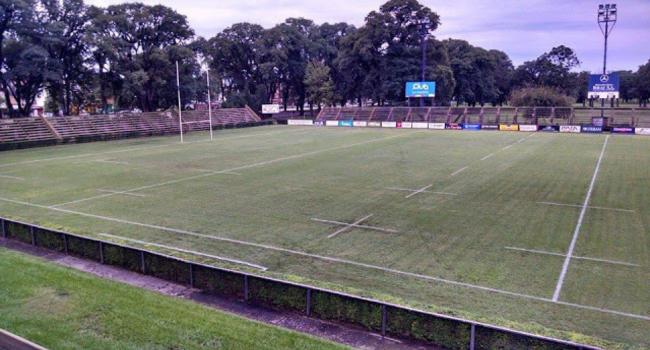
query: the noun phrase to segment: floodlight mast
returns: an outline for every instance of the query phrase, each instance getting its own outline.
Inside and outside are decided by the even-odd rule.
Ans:
[[[430,28],[431,23],[429,18],[425,18],[418,22],[420,32],[421,40],[421,67],[420,65],[421,74],[420,81],[425,82],[426,59],[427,45],[427,39],[429,34]],[[425,97],[420,97],[419,103],[420,107],[424,107],[424,101]]]
[[[607,74],[607,62],[608,40],[609,36],[613,30],[617,21],[617,4],[600,4],[598,8],[598,12],[597,19],[598,24],[604,37],[604,47],[603,66],[603,70],[602,74],[605,75]],[[605,100],[601,98],[601,117],[604,117],[604,108]]]
[[[183,143],[183,133],[181,107],[180,83],[179,72],[179,65],[177,60],[176,62],[177,87],[178,107],[178,116],[179,124],[180,138],[180,142]]]
[[[209,125],[210,139],[212,142],[213,138],[213,131],[212,118],[211,101],[210,80],[209,74],[210,74],[209,68],[210,67],[206,68],[207,92],[208,105],[209,119]]]

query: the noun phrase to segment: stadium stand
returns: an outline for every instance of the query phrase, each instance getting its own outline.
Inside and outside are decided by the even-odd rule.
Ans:
[[[170,134],[179,132],[178,117],[168,112],[154,112],[152,113],[127,113],[112,115],[70,116],[43,118],[39,117],[29,118],[20,118],[0,120],[0,149],[10,149],[52,144],[63,142],[78,142],[119,138]],[[233,108],[231,109],[217,109],[213,111],[212,120],[214,128],[222,128],[253,125],[262,121],[250,108]],[[184,131],[205,130],[209,128],[208,111],[188,111],[183,113],[183,121],[189,123],[183,126]]]

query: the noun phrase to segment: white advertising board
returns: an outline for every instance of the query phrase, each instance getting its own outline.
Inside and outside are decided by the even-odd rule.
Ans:
[[[275,114],[280,113],[280,105],[278,104],[263,104],[262,107],[262,113],[265,114]]]
[[[288,125],[307,126],[311,126],[313,125],[313,121],[312,120],[294,119],[290,119],[286,121]]]
[[[581,131],[581,126],[579,125],[561,125],[559,131],[562,133],[580,133]]]
[[[413,122],[412,124],[412,128],[417,129],[427,129],[428,127],[428,123],[426,122]]]
[[[412,128],[412,124],[414,123],[411,122],[402,122],[401,125],[402,128]]]
[[[367,121],[367,126],[370,127],[381,127],[381,122],[377,121],[369,121],[368,123]]]
[[[446,125],[444,124],[446,123],[429,123],[429,129],[444,130]]]
[[[397,127],[397,123],[393,121],[384,121],[380,123],[383,128],[395,128]]]
[[[367,127],[368,125],[367,121],[353,121],[353,126],[356,127]]]
[[[537,125],[530,125],[520,124],[519,127],[519,131],[529,132],[533,132],[538,130],[537,127]]]
[[[325,125],[328,126],[339,126],[339,122],[336,120],[327,120]]]
[[[637,128],[639,127],[635,128],[635,133],[639,135],[650,135],[650,128]]]

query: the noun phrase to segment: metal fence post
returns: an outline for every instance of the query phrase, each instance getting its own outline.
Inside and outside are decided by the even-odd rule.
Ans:
[[[248,275],[244,275],[244,300],[247,301],[249,300],[249,286]]]
[[[36,245],[36,241],[34,227],[32,226],[30,226],[29,231],[30,229],[31,243],[34,247]]]
[[[387,310],[386,305],[382,304],[381,307],[381,314],[382,312],[381,318],[382,316],[381,323],[381,332],[382,336],[386,336],[387,316]]]
[[[145,258],[144,251],[140,251],[140,256],[141,270],[143,274],[146,274]]]
[[[8,237],[8,235],[6,227],[6,221],[4,219],[0,219],[1,224],[0,226],[0,230],[1,228],[3,238],[7,239]]]
[[[103,264],[104,264],[104,257],[103,244],[100,240],[99,242],[99,247],[100,263]]]
[[[475,324],[471,324],[470,341],[469,349],[471,350],[475,350],[475,328],[476,328]]]
[[[189,279],[190,287],[193,288],[194,288],[195,284],[194,277],[194,270],[193,266],[195,266],[191,263],[189,263]]]
[[[68,247],[68,236],[66,234],[62,233],[64,244],[64,251],[66,255],[69,254]]]
[[[311,289],[309,288],[307,288],[306,293],[306,314],[307,316],[311,316]]]

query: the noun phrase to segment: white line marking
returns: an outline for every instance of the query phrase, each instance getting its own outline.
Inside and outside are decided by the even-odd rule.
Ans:
[[[506,150],[512,147],[513,145],[514,144],[509,144],[511,145],[508,145],[502,148],[502,150]]]
[[[589,310],[632,318],[650,321],[650,316],[629,313],[613,310],[560,301],[553,301],[552,299],[514,292],[436,277],[404,271],[350,260],[308,253],[296,250],[219,236],[213,236],[185,230],[137,222],[104,216],[80,212],[61,208],[54,208],[47,206],[0,197],[0,201],[71,214],[108,221],[153,229],[184,235],[260,248],[321,260],[361,267],[386,272],[442,283],[465,288],[478,290],[543,302],[547,302]]]
[[[402,134],[369,140],[351,144],[322,149],[314,151],[287,156],[274,159],[226,169],[219,171],[185,177],[158,183],[133,188],[113,194],[109,193],[102,195],[94,196],[75,200],[68,202],[50,205],[53,208],[87,201],[97,199],[108,197],[125,192],[134,192],[178,183],[212,176],[227,173],[231,173],[240,170],[263,166],[284,161],[303,158],[309,156],[332,151],[350,148],[354,147],[401,137],[409,135],[409,133],[404,133]]]
[[[101,189],[97,189],[98,192],[102,192],[109,193],[125,195],[129,196],[140,197],[146,197],[146,195],[142,194],[126,192],[117,191],[111,190]]]
[[[112,164],[127,165],[129,164],[126,162],[120,161],[116,161],[104,159],[100,159],[98,160],[90,160],[93,162],[99,162]]]
[[[218,256],[185,249],[165,245],[151,242],[134,239],[105,233],[98,234],[101,236],[113,238],[144,245],[148,245],[180,252],[215,259],[243,265],[266,271],[269,269],[266,267],[252,263],[240,260]]]
[[[189,169],[203,172],[209,172],[211,173],[216,171],[212,169],[196,168],[191,168]],[[220,174],[224,174],[241,176],[242,175],[241,173],[224,171],[222,172],[220,172]]]
[[[494,157],[494,153],[491,153],[487,155],[482,158],[481,157],[481,161],[487,160],[488,159],[492,157],[493,155]]]
[[[625,262],[613,260],[604,259],[587,257],[577,256],[573,256],[573,259],[584,260],[599,262],[620,265],[634,267],[640,267],[641,265]],[[566,257],[566,254],[545,251],[539,250],[529,249],[514,247],[504,247],[504,249],[525,252],[545,255],[549,255],[562,257]]]
[[[594,206],[587,206],[587,208],[591,209],[606,210],[624,212],[629,212],[633,213],[637,211],[634,210],[617,208],[606,207]],[[573,204],[569,204],[550,202],[536,202],[539,204],[549,205],[556,206],[560,206],[571,207],[582,208],[582,206],[580,205]]]
[[[327,238],[332,238],[341,233],[346,231],[350,229],[371,217],[374,214],[370,214],[350,224],[346,224],[346,226],[342,228],[327,236]]]
[[[152,149],[174,146],[181,146],[180,142],[174,142],[159,145],[136,147],[132,147],[125,149],[101,152],[79,154],[75,155],[56,157],[38,159],[2,164],[0,164],[0,168],[18,165],[29,164],[41,162],[63,160],[85,157],[100,155],[119,153]],[[281,131],[252,134],[218,138],[217,141],[252,137],[287,133],[286,129]],[[196,141],[184,142],[187,144],[211,142],[210,140],[204,140],[200,141]],[[305,132],[302,129],[291,130],[292,132],[298,131]]]
[[[401,344],[402,343],[401,341],[390,337],[384,336],[380,335],[382,334],[369,333],[368,334],[377,338],[382,338],[380,339],[385,340]]]
[[[0,174],[0,178],[3,178],[17,180],[26,180],[22,177],[20,177],[8,175]]]
[[[521,138],[523,139],[519,139],[517,142],[517,143],[521,143],[525,141],[527,139],[525,138]]]
[[[604,156],[610,135],[607,135],[603,144],[586,196],[584,200],[571,242],[569,246],[555,290],[552,299],[555,303],[559,299],[562,288],[570,263],[580,231],[581,227],[592,193],[598,174],[602,160]]]
[[[404,197],[406,198],[410,198],[427,190],[433,186],[433,184],[430,184],[412,192],[412,193]]]
[[[390,233],[400,233],[397,230],[378,227],[366,225],[356,224],[350,224],[345,222],[341,222],[332,220],[328,220],[315,218],[312,218],[311,220],[323,223],[339,225],[348,225],[353,227],[366,229],[380,231]]]
[[[425,193],[430,193],[444,195],[454,196],[458,196],[458,194],[456,193],[445,192],[435,191],[421,191]],[[392,190],[410,192],[414,192],[418,190],[409,189],[407,188],[393,187],[386,187],[386,189]]]
[[[468,166],[466,166],[462,168],[457,170],[449,176],[453,176],[452,177],[462,172],[468,168],[470,167]]]

